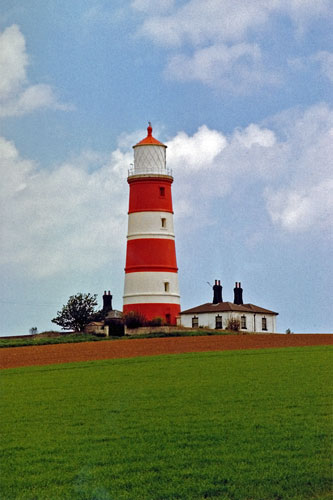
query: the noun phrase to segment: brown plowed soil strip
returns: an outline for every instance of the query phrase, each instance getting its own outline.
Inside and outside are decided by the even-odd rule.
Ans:
[[[234,335],[191,337],[140,339],[88,342],[72,344],[63,344],[39,346],[31,346],[0,349],[0,368],[9,368],[36,365],[44,365],[60,363],[132,357],[195,352],[252,349],[294,347],[324,345],[333,345],[333,334],[295,334],[291,335],[271,334],[255,335]]]

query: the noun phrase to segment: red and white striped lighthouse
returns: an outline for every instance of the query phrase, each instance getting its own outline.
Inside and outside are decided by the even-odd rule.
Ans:
[[[180,300],[176,258],[171,185],[173,181],[172,172],[166,165],[166,146],[153,137],[151,124],[149,123],[147,137],[134,146],[134,166],[129,170],[128,181],[130,190],[129,201],[127,247],[123,304],[124,313],[135,311],[141,313],[149,320],[160,317],[169,324],[176,325],[176,319],[180,312]]]

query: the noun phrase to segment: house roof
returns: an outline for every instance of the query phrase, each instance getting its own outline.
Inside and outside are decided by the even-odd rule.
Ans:
[[[217,304],[210,303],[206,303],[192,308],[181,312],[180,314],[188,314],[209,313],[232,312],[238,312],[240,313],[249,312],[267,314],[271,314],[278,315],[278,313],[258,306],[252,304],[248,304],[238,305],[231,302],[221,302]]]
[[[149,125],[147,129],[147,137],[142,140],[139,142],[134,146],[133,147],[149,145],[153,145],[164,146],[165,148],[168,147],[156,139],[152,136],[152,127],[149,122]]]

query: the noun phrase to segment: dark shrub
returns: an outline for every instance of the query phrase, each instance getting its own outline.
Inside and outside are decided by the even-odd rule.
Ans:
[[[164,323],[163,319],[160,317],[156,317],[149,321],[146,322],[147,326],[158,327],[163,325]]]
[[[146,322],[146,319],[144,315],[136,311],[130,311],[130,312],[124,315],[124,319],[125,325],[129,328],[137,328],[143,326],[145,326]]]
[[[235,331],[237,331],[237,333],[240,329],[240,320],[236,318],[230,317],[227,323],[226,330]]]

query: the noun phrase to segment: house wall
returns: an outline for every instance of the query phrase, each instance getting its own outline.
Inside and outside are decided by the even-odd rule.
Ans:
[[[181,325],[185,327],[192,327],[192,318],[197,315],[199,327],[207,327],[215,330],[216,319],[215,319],[218,314],[222,317],[222,328],[225,329],[230,318],[236,318],[240,320],[243,315],[246,317],[246,329],[241,329],[242,331],[259,332],[266,332],[275,333],[276,329],[276,316],[271,314],[252,313],[226,312],[209,312],[211,313],[189,314],[181,314]],[[266,317],[267,330],[262,330],[262,318]]]

